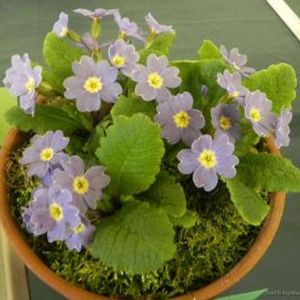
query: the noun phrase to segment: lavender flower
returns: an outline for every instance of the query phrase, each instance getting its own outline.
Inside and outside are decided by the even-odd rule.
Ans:
[[[247,62],[247,56],[243,54],[240,54],[238,49],[234,48],[229,51],[227,50],[225,46],[221,45],[220,50],[222,55],[224,59],[236,69],[241,75],[248,76],[256,71],[255,70],[254,68],[248,67],[246,66]]]
[[[121,38],[132,37],[144,42],[145,40],[141,33],[141,30],[140,30],[135,22],[131,21],[127,18],[122,18],[120,14],[115,14],[114,17],[115,21],[117,24],[119,28],[120,32],[120,36]]]
[[[137,83],[135,89],[135,93],[140,96],[146,101],[150,101],[156,99],[159,101],[163,101],[169,93],[168,92],[168,88],[174,88],[180,85],[182,79],[178,77],[179,69],[175,67],[168,67],[168,60],[166,56],[162,56],[158,57],[154,54],[150,54],[147,59],[147,66],[139,65],[139,69],[134,73],[132,77]]]
[[[234,98],[239,102],[244,105],[244,99],[248,91],[245,87],[242,86],[241,80],[241,76],[238,72],[232,73],[231,73],[227,70],[225,70],[223,74],[219,73],[217,75],[217,81],[219,85],[227,91],[230,97]]]
[[[86,9],[80,9],[81,8],[73,10],[76,13],[89,17],[93,19],[102,19],[105,17],[117,14],[120,12],[116,9],[106,9],[100,8],[96,9],[93,11]]]
[[[90,221],[85,217],[81,214],[81,222],[77,227],[71,228],[70,228],[66,238],[66,244],[69,250],[75,250],[79,252],[80,252],[83,246],[85,247],[89,245],[91,243],[91,239],[95,231],[95,226],[91,225]]]
[[[286,109],[282,109],[281,113],[277,120],[275,131],[275,144],[279,149],[283,146],[285,147],[289,146],[290,140],[289,136],[290,132],[289,123],[291,122],[292,118],[292,112]]]
[[[172,27],[172,26],[163,25],[159,24],[155,18],[153,17],[151,13],[148,13],[147,17],[146,15],[145,18],[146,22],[150,30],[153,35],[158,35],[161,33],[167,32],[169,33],[173,33],[175,32]]]
[[[245,112],[246,118],[250,121],[255,132],[260,136],[264,136],[264,137],[268,136],[275,126],[276,122],[277,122],[276,117],[271,111],[272,107],[272,102],[266,98],[265,94],[258,91],[250,93],[246,96],[245,101]]]
[[[61,151],[67,146],[69,142],[69,138],[64,137],[63,132],[59,130],[54,132],[48,130],[44,136],[36,135],[31,139],[31,143],[30,147],[26,148],[20,161],[20,163],[24,165],[28,165],[27,173],[29,177],[35,175],[42,177],[46,175],[50,169],[55,167],[58,164],[65,160],[68,155]]]
[[[11,61],[12,66],[6,71],[6,75],[3,81],[5,86],[14,96],[19,97],[19,104],[21,108],[25,113],[33,115],[35,110],[35,103],[36,93],[35,89],[38,87],[41,82],[42,78],[41,74],[43,69],[39,66],[32,68],[30,60],[28,54],[24,54],[22,59],[22,57],[18,55],[12,56]]]
[[[234,103],[232,104],[219,104],[214,108],[211,109],[212,124],[216,131],[217,136],[221,133],[228,134],[228,137],[229,135],[231,141],[234,141],[240,139],[241,133],[240,127],[239,124],[239,113],[236,105]]]
[[[56,21],[53,27],[53,31],[56,35],[57,37],[61,38],[66,36],[68,32],[68,23],[69,19],[68,15],[63,12],[61,12],[59,16],[59,18],[57,22]]]
[[[177,157],[180,161],[178,168],[182,174],[193,174],[193,181],[197,188],[203,187],[206,192],[212,191],[217,186],[218,180],[218,174],[227,178],[232,178],[236,175],[236,171],[235,167],[239,161],[237,157],[233,155],[234,145],[229,140],[228,134],[219,134],[213,141],[210,135],[203,135],[193,142],[191,148],[182,150],[178,153]]]
[[[178,142],[181,138],[184,143],[190,146],[194,140],[198,138],[201,133],[199,129],[203,128],[205,124],[205,120],[203,116],[201,111],[192,108],[193,106],[193,99],[190,93],[184,92],[183,94],[179,94],[174,97],[168,101],[157,106],[157,110],[158,114],[155,116],[155,120],[162,126],[162,137],[168,140],[169,144],[174,144]]]
[[[118,39],[115,43],[110,46],[108,50],[108,54],[110,62],[117,68],[125,75],[128,76],[132,76],[133,72],[136,70],[136,66],[137,62],[139,59],[139,54],[135,51],[135,47],[132,45],[130,45],[123,40],[122,39]]]
[[[91,52],[93,51],[97,51],[101,48],[99,44],[96,39],[92,37],[90,33],[85,33],[81,38],[81,39],[80,43],[77,43],[78,46],[82,48],[85,48]]]
[[[76,105],[78,110],[82,112],[89,111],[87,112],[100,110],[101,99],[107,102],[115,102],[116,98],[122,91],[120,84],[115,82],[117,78],[117,70],[113,67],[111,67],[107,61],[94,62],[93,58],[86,56],[82,56],[79,62],[73,63],[72,68],[75,75],[67,78],[64,82],[64,85],[66,89],[65,96],[68,99],[76,99]]]
[[[35,191],[33,195],[33,201],[31,205],[32,213],[29,221],[33,226],[33,235],[38,236],[47,233],[48,242],[60,241],[65,239],[68,227],[76,228],[81,222],[79,215],[79,211],[76,207],[72,205],[72,194],[66,189],[64,189],[57,185],[52,185],[49,189],[45,188],[40,188]]]
[[[110,183],[110,177],[105,174],[102,166],[94,166],[90,168],[85,172],[84,168],[84,164],[80,157],[76,156],[72,156],[66,161],[62,164],[63,168],[63,171],[57,172],[54,177],[54,181],[58,184],[64,187],[69,189],[72,193],[73,197],[73,202],[83,213],[89,208],[95,209],[97,205],[97,200],[101,199],[103,193],[103,189]]]

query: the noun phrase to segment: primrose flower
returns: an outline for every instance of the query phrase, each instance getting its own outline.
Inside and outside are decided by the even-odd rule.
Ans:
[[[57,185],[52,185],[49,189],[45,188],[38,188],[33,194],[33,199],[31,206],[32,213],[29,221],[33,226],[33,235],[38,236],[47,233],[48,242],[60,241],[65,239],[66,237],[68,227],[76,228],[81,222],[79,215],[79,211],[76,207],[72,205],[72,194],[66,189],[64,189]]]
[[[79,252],[80,252],[83,246],[85,247],[89,245],[91,242],[92,237],[95,231],[95,226],[91,225],[90,221],[85,217],[81,214],[81,223],[77,226],[73,228],[69,228],[69,230],[66,237],[66,244],[68,249],[71,250],[75,250]]]
[[[63,12],[61,12],[59,16],[59,18],[57,22],[56,21],[53,27],[53,31],[56,35],[57,37],[61,38],[66,36],[68,32],[68,25],[69,19],[68,15]]]
[[[158,57],[154,54],[150,54],[147,59],[147,66],[140,65],[137,71],[132,76],[133,80],[137,82],[135,89],[135,93],[140,96],[146,101],[150,101],[156,99],[159,101],[164,101],[169,95],[168,88],[174,88],[179,86],[181,82],[181,78],[178,77],[179,69],[175,67],[168,67],[168,58],[165,56]]]
[[[162,137],[166,139],[170,144],[174,144],[178,142],[182,139],[184,143],[190,146],[194,140],[198,138],[201,134],[200,129],[204,127],[205,121],[201,111],[193,109],[193,99],[190,93],[184,92],[183,94],[179,94],[174,97],[172,97],[169,101],[162,103],[157,106],[157,110],[158,114],[155,116],[155,120],[162,126]]]
[[[64,187],[69,189],[72,193],[73,197],[73,202],[83,213],[89,208],[96,209],[97,204],[97,200],[101,199],[103,193],[103,189],[109,185],[110,181],[110,177],[105,174],[103,167],[99,166],[94,166],[90,168],[85,172],[84,168],[84,164],[80,157],[76,156],[69,157],[69,159],[62,163],[63,171],[57,172],[54,177],[54,182]]]
[[[234,145],[229,140],[228,134],[221,134],[216,136],[214,140],[208,135],[203,135],[193,142],[191,148],[182,150],[178,153],[177,157],[180,162],[177,167],[182,174],[193,174],[193,181],[197,188],[203,187],[206,192],[212,191],[217,186],[218,180],[218,174],[226,178],[232,178],[236,175],[236,171],[235,167],[239,161],[237,157],[233,155]]]
[[[235,103],[229,104],[224,104],[220,103],[216,107],[211,109],[212,124],[213,126],[216,130],[216,134],[224,133],[229,135],[231,141],[237,140],[241,137],[241,132],[239,124],[239,113],[237,107]]]
[[[119,38],[116,42],[109,47],[108,52],[109,59],[112,64],[113,65],[120,70],[123,74],[127,76],[131,76],[136,69],[137,63],[139,59],[139,55],[136,51],[134,46],[129,44],[123,40]]]
[[[248,91],[245,87],[242,86],[241,80],[241,76],[238,72],[232,73],[231,73],[227,70],[225,70],[223,74],[218,72],[217,77],[217,83],[228,92],[229,96],[236,99],[239,103],[244,104],[244,98],[246,95]]]
[[[172,26],[163,25],[159,24],[155,18],[153,17],[151,13],[147,13],[149,14],[145,16],[145,18],[146,22],[150,30],[153,35],[158,35],[161,33],[167,32],[169,33],[173,33],[175,32]]]
[[[117,24],[119,28],[120,32],[120,37],[124,38],[128,37],[132,37],[137,39],[141,41],[145,41],[145,39],[142,35],[140,30],[135,22],[131,21],[127,18],[122,18],[120,14],[115,14],[114,17],[115,21]]]
[[[76,13],[89,17],[93,19],[102,19],[108,16],[114,15],[119,13],[120,12],[116,9],[106,9],[100,8],[96,9],[93,11],[87,9],[83,9],[79,8],[74,10],[72,10]]]
[[[283,109],[280,115],[277,120],[275,131],[275,144],[279,149],[283,146],[285,147],[289,146],[290,140],[289,136],[290,132],[289,123],[291,122],[292,118],[292,112],[286,109]]]
[[[81,38],[81,40],[77,45],[82,48],[85,48],[90,51],[90,52],[99,50],[101,47],[96,39],[92,37],[90,33],[85,33]]]
[[[120,84],[115,82],[117,78],[117,69],[110,66],[108,62],[106,61],[95,62],[91,57],[83,56],[79,62],[73,63],[72,68],[75,75],[65,79],[64,84],[66,91],[64,95],[68,99],[76,99],[76,106],[79,111],[84,112],[96,111],[100,109],[101,99],[107,102],[115,102],[117,97],[122,91]]]
[[[246,66],[247,62],[247,56],[239,53],[239,49],[237,48],[233,48],[229,52],[225,46],[221,45],[220,50],[221,53],[224,59],[235,68],[235,70],[239,72],[242,75],[247,76],[255,72],[255,68],[248,67]]]
[[[276,125],[277,120],[275,115],[271,112],[272,106],[272,102],[266,98],[266,94],[257,91],[248,94],[245,99],[245,114],[246,118],[250,121],[255,132],[260,136],[264,136],[264,137],[268,136],[271,131],[273,130]]]
[[[61,151],[67,146],[69,142],[69,138],[63,136],[63,132],[59,130],[54,132],[52,131],[47,131],[44,136],[39,135],[35,135],[31,140],[31,145],[23,151],[23,156],[19,162],[24,165],[28,165],[27,173],[29,177],[35,175],[41,177],[45,176],[51,168],[55,168],[57,164],[61,163],[61,162],[67,158],[67,154]]]
[[[38,87],[42,80],[42,68],[39,66],[32,68],[30,59],[27,53],[22,56],[16,55],[12,55],[11,62],[12,66],[5,73],[6,75],[3,81],[5,86],[14,96],[19,97],[19,104],[21,108],[25,113],[33,115],[35,110],[35,103],[36,93],[35,89]]]

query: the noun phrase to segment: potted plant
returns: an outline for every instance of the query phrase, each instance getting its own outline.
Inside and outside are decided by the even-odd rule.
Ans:
[[[296,76],[292,66],[282,63],[258,72],[247,66],[247,57],[235,49],[218,48],[212,41],[205,40],[198,51],[197,59],[170,61],[167,56],[175,36],[172,26],[160,25],[150,13],[145,17],[150,32],[147,38],[134,22],[122,17],[117,9],[97,9],[93,11],[78,8],[75,12],[82,15],[92,22],[90,32],[81,36],[70,28],[68,14],[61,13],[51,32],[46,36],[43,47],[44,68],[29,59],[28,55],[14,55],[3,82],[9,91],[18,98],[19,105],[7,111],[6,118],[16,128],[9,133],[2,150],[0,164],[1,222],[13,246],[28,267],[44,281],[69,299],[145,298],[208,299],[216,296],[241,279],[257,262],[269,246],[279,225],[284,206],[285,192],[300,192],[300,172],[288,159],[281,157],[278,149],[289,144],[289,126],[292,116],[290,109],[295,96]],[[107,18],[113,18],[119,29],[119,35],[106,44],[100,39],[102,26]]]

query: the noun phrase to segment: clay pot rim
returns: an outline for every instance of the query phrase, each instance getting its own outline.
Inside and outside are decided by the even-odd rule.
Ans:
[[[44,282],[58,292],[69,299],[76,300],[103,300],[114,299],[109,297],[98,295],[83,289],[75,285],[59,276],[42,262],[42,261],[31,249],[24,239],[21,230],[10,214],[9,206],[9,202],[6,183],[6,167],[9,153],[19,145],[23,138],[23,134],[18,129],[11,129],[8,134],[1,150],[0,159],[0,221],[11,245],[17,254],[29,269]],[[222,293],[226,290],[231,287],[247,274],[254,267],[264,254],[273,240],[280,223],[284,209],[286,195],[282,192],[271,194],[270,200],[271,210],[261,229],[254,243],[246,254],[237,265],[227,273],[218,279],[204,287],[181,296],[180,296],[171,299],[175,300],[191,300],[210,299]],[[271,137],[267,139],[267,144],[269,151],[275,155],[280,155],[279,151],[274,145],[274,139]]]

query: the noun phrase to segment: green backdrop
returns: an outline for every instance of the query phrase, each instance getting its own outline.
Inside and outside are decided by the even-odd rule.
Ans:
[[[80,0],[0,0],[0,78],[3,78],[5,69],[9,66],[11,54],[28,52],[33,60],[42,62],[41,52],[43,37],[52,27],[60,11],[70,13],[72,9],[81,7],[93,9],[98,7],[111,8],[120,8],[121,12],[143,26],[143,16],[150,11],[157,19],[166,24],[172,24],[177,32],[177,38],[171,53],[171,58],[194,58],[202,39],[208,38],[214,40],[216,44],[223,44],[229,47],[238,46],[243,53],[248,54],[250,64],[257,69],[263,68],[270,64],[282,61],[292,64],[299,77],[300,71],[300,47],[299,42],[264,0],[154,0],[150,1],[134,0],[92,0],[88,1]],[[295,291],[300,293],[300,242],[299,238],[300,226],[300,195],[289,195],[287,203],[287,207],[279,233],[267,254],[255,269],[237,285],[226,294],[263,288],[267,288],[271,291]],[[294,108],[295,115],[292,125],[292,144],[284,153],[300,167],[300,100]],[[51,290],[28,271],[31,299],[55,300],[64,299]],[[16,102],[7,96],[4,91],[0,89],[0,142],[6,132],[8,127],[3,118],[3,112]],[[86,25],[85,19],[79,16],[71,15],[71,24],[82,33]],[[287,0],[288,4],[300,15],[300,0]],[[104,33],[108,38],[114,30],[114,24],[109,21]]]

